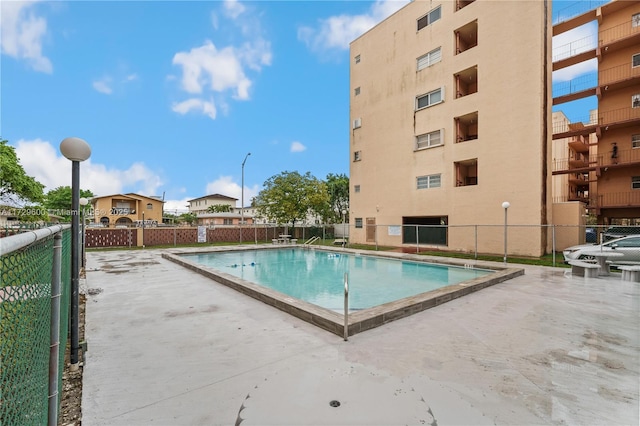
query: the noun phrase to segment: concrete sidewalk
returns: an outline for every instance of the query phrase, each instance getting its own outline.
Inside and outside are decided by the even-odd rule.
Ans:
[[[571,277],[564,268],[527,267],[525,275],[352,337],[347,341],[161,258],[161,250],[87,252],[87,298],[85,336],[89,344],[84,367],[82,425],[282,425],[541,424],[633,425],[639,423],[640,331],[640,284],[620,281],[619,276],[594,279]]]

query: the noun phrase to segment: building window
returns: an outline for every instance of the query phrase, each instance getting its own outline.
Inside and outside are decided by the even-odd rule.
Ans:
[[[354,89],[354,93],[356,97],[357,96],[359,95],[361,90],[360,91],[360,87],[358,87]]]
[[[363,228],[363,219],[361,218],[355,218],[355,228]]]
[[[633,148],[640,148],[640,134],[635,134],[631,136],[632,149]]]
[[[417,177],[416,181],[417,183],[417,189],[423,189],[436,188],[441,187],[441,174],[434,174],[436,175],[421,176]]]
[[[418,58],[417,59],[417,70],[419,71],[441,61],[441,48],[439,47],[430,52]]]
[[[632,57],[632,66],[633,68],[638,67],[640,66],[640,53],[636,54],[635,53]]]
[[[441,18],[441,8],[442,7],[438,6],[417,20],[417,30],[419,31],[425,27],[433,23]]]
[[[416,136],[416,150],[426,148],[443,145],[443,139],[442,137],[443,129]]]
[[[361,127],[361,118],[355,118],[353,122],[353,129],[356,129]]]
[[[632,27],[640,27],[640,13],[635,13],[637,14],[632,15]]]
[[[471,159],[454,163],[456,179],[456,186],[463,186],[478,185],[478,170],[477,159]]]
[[[354,185],[354,191],[355,193],[359,193],[360,191],[360,185]]]
[[[636,94],[632,96],[632,108],[640,108],[640,94]]]
[[[632,179],[632,189],[636,189],[640,190],[640,176],[633,176]]]
[[[223,225],[233,225],[233,219],[228,218],[224,218],[223,221]]]
[[[439,103],[443,102],[444,95],[444,88],[440,88],[438,89],[423,95],[416,97],[416,110],[422,109]]]
[[[355,61],[356,65],[358,63],[360,63],[361,57],[360,55],[356,55],[355,57]]]
[[[147,210],[151,210],[153,209],[153,205],[152,203],[148,203],[146,206]]]
[[[361,151],[355,151],[354,154],[354,160],[352,161],[360,161],[361,159]]]

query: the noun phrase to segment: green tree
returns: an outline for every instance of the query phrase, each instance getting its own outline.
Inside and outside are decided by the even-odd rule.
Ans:
[[[71,216],[72,200],[72,190],[70,186],[61,186],[46,192],[44,205],[50,213],[60,216],[66,220],[70,220]],[[84,190],[80,189],[80,196],[88,199],[93,197],[95,195],[89,190]]]
[[[259,216],[264,217],[268,220],[280,224],[291,223],[295,228],[295,222],[304,220],[310,212],[324,216],[329,204],[329,198],[325,183],[312,176],[309,171],[303,175],[298,173],[285,171],[268,179],[264,184],[264,188],[257,196],[255,202]]]
[[[0,199],[4,200],[8,197],[16,201],[15,198],[31,203],[41,203],[43,200],[43,192],[44,186],[34,178],[26,174],[17,157],[14,147],[9,146],[7,140],[0,139]]]
[[[348,212],[349,206],[349,178],[344,174],[337,174],[337,175],[329,173],[326,178],[327,191],[329,196],[330,214],[328,218],[330,222],[335,223],[342,221],[342,211],[345,210]]]
[[[179,216],[180,221],[184,223],[186,223],[191,226],[193,223],[197,221],[197,218],[195,214],[191,213],[184,213]]]
[[[231,212],[231,205],[225,204],[216,204],[208,207],[207,211],[214,213],[227,212]]]

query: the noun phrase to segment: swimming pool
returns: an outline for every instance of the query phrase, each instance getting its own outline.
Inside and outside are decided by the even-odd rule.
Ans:
[[[428,258],[418,255],[386,252],[382,253],[348,249],[333,251],[312,248],[263,246],[258,248],[246,246],[230,247],[226,246],[206,249],[179,249],[163,253],[163,257],[245,294],[340,336],[345,332],[345,319],[342,308],[344,300],[343,273],[349,272],[349,309],[347,332],[349,336],[427,309],[523,274],[525,269],[498,266],[481,262],[459,261],[443,258]],[[275,277],[275,282],[282,281],[290,294],[258,283],[264,276]],[[427,271],[437,277],[437,288],[422,279]],[[364,288],[354,276],[363,275]],[[338,295],[326,287],[338,288]],[[421,269],[425,263],[429,263],[429,269]],[[382,280],[383,273],[391,279]],[[300,265],[292,267],[293,260]],[[380,286],[373,283],[387,282]]]
[[[349,302],[349,310],[359,310],[369,308],[487,275],[495,272],[490,270],[385,258],[358,254],[289,248],[277,250],[259,250],[185,255],[186,258],[201,265],[216,269],[245,280],[262,285],[287,295],[340,313],[344,312],[344,273],[348,274],[350,295]]]

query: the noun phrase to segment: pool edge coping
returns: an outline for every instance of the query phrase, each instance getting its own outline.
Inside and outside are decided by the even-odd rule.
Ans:
[[[350,313],[348,319],[348,337],[434,307],[490,286],[494,285],[525,274],[524,268],[503,267],[480,261],[461,261],[444,258],[405,253],[385,252],[383,253],[352,249],[334,249],[322,247],[305,248],[294,245],[280,246],[232,246],[186,249],[171,249],[162,253],[162,257],[209,278],[217,282],[339,336],[344,337],[344,315],[234,276],[187,260],[180,255],[235,251],[292,248],[318,250],[333,253],[343,253],[447,265],[488,269],[496,272],[486,277],[479,277],[456,284]]]

